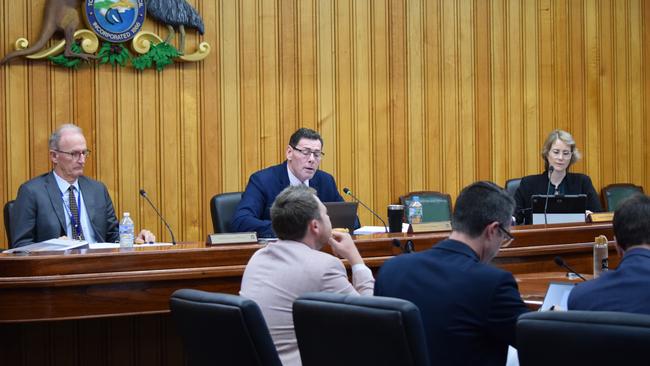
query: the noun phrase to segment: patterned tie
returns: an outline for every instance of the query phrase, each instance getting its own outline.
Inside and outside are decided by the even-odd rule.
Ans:
[[[69,192],[69,205],[73,221],[75,221],[71,223],[72,229],[72,233],[73,239],[78,240],[84,240],[82,229],[80,223],[79,213],[77,203],[75,197],[74,190],[75,192],[75,187],[71,185],[68,190]]]

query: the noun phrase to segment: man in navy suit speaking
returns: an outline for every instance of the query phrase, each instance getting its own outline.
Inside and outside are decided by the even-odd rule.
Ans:
[[[375,295],[396,297],[412,301],[421,311],[431,365],[505,365],[508,345],[514,345],[516,321],[519,315],[527,311],[511,273],[497,268],[489,264],[502,247],[509,245],[513,238],[509,232],[512,216],[515,206],[514,200],[502,189],[490,182],[477,182],[463,189],[456,202],[452,220],[452,233],[448,238],[428,250],[412,254],[402,254],[386,262],[380,270],[375,287]]]
[[[54,167],[52,171],[39,176],[21,185],[12,212],[12,223],[11,228],[13,247],[18,247],[55,238],[65,237],[93,242],[114,242],[119,239],[118,224],[111,199],[104,184],[83,175],[86,160],[90,155],[83,132],[78,126],[71,124],[64,124],[52,133],[49,140],[49,155]],[[151,242],[155,241],[155,237],[149,230],[142,230],[136,240]]]
[[[644,314],[650,314],[650,197],[642,194],[638,194],[626,200],[615,212],[613,220],[613,228],[616,239],[616,249],[622,258],[616,270],[605,272],[597,279],[578,284],[571,292],[568,299],[568,310],[617,311]]]
[[[245,191],[231,221],[231,231],[236,232],[257,232],[259,237],[275,237],[270,220],[270,208],[276,197],[283,189],[290,185],[294,186],[302,184],[315,189],[321,202],[340,202],[344,200],[339,193],[334,179],[331,175],[318,169],[321,161],[324,156],[322,138],[316,131],[305,128],[300,128],[291,135],[286,151],[286,161],[280,164],[259,171],[251,175]]]

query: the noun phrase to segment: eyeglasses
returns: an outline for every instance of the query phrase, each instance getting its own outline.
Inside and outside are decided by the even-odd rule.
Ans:
[[[563,157],[568,158],[572,156],[572,151],[563,151],[555,149],[550,151],[554,156],[558,156],[562,155]]]
[[[498,227],[505,237],[502,242],[500,247],[503,248],[508,247],[512,242],[515,239],[513,235],[508,231],[504,228],[502,224],[499,224]]]
[[[326,154],[321,151],[314,151],[307,149],[300,149],[294,146],[290,145],[292,149],[298,152],[304,156],[304,157],[308,157],[312,154],[313,154],[315,159],[319,160],[325,156],[325,155]]]
[[[77,151],[69,152],[58,150],[53,150],[59,153],[61,153],[69,155],[74,159],[77,160],[83,155],[84,158],[86,158],[90,155],[91,151],[87,149],[82,151]]]

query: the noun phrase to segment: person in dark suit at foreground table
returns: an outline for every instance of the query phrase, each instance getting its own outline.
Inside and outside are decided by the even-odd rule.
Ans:
[[[545,165],[545,170],[542,174],[526,176],[521,181],[515,194],[516,206],[515,217],[518,224],[532,224],[532,195],[570,195],[587,194],[586,209],[592,212],[598,212],[602,211],[598,195],[588,175],[568,172],[569,167],[580,159],[581,155],[571,134],[565,131],[557,129],[550,133],[543,145],[541,155]]]
[[[505,365],[509,345],[514,345],[516,319],[527,310],[512,274],[489,264],[502,247],[509,245],[513,238],[509,232],[511,217],[514,211],[514,200],[503,190],[491,182],[477,182],[463,189],[456,201],[452,218],[452,232],[448,238],[428,250],[411,254],[402,254],[387,261],[380,269],[375,286],[375,295],[401,298],[413,302],[421,311],[431,365]]]
[[[251,175],[249,181],[231,221],[231,230],[235,232],[257,232],[259,237],[276,237],[271,225],[270,208],[277,195],[287,186],[304,185],[315,189],[321,202],[340,202],[344,200],[339,193],[334,178],[329,174],[318,169],[321,161],[324,156],[322,138],[316,131],[305,128],[300,128],[291,135],[286,151],[286,161],[278,165],[266,168]]]
[[[650,314],[650,197],[642,194],[638,194],[626,200],[614,213],[613,226],[617,251],[622,258],[616,270],[604,272],[599,278],[578,284],[571,292],[568,299],[568,310],[616,311],[645,314]]]
[[[110,196],[104,184],[84,176],[83,175],[86,160],[90,154],[82,131],[78,126],[71,124],[64,124],[54,131],[49,140],[49,155],[54,167],[52,171],[34,178],[20,186],[12,212],[12,222],[11,229],[14,248],[63,236],[74,239],[80,239],[90,242],[115,242],[119,240],[118,223]],[[149,230],[141,230],[137,239],[149,242],[155,241],[155,237]]]

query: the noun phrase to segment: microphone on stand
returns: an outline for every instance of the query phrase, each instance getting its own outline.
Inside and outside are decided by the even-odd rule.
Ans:
[[[549,164],[548,173],[548,179],[549,179],[546,190],[545,194],[546,198],[545,197],[544,213],[544,217],[545,225],[547,225],[548,224],[547,219],[547,209],[549,196],[548,192],[551,184],[551,176],[554,170],[553,166]]]
[[[139,193],[149,204],[154,210],[165,225],[169,232],[171,236],[172,242],[172,244],[176,245],[176,241],[172,230],[168,223],[166,221],[156,207],[151,201],[148,197],[147,193],[144,189],[140,189]]]
[[[389,231],[385,221],[373,210],[356,197],[351,191],[351,190],[346,187],[344,189],[343,187],[343,192],[347,195],[351,196],[352,197],[360,204],[368,210],[377,218],[381,221],[385,229],[385,232],[388,233]]]
[[[557,265],[566,269],[570,272],[575,274],[584,281],[588,280],[585,278],[567,264],[563,258],[559,256],[555,256],[554,261]]]

